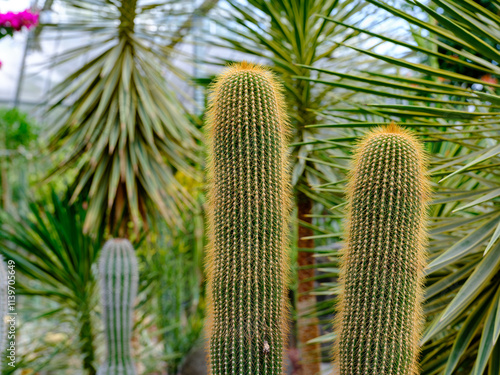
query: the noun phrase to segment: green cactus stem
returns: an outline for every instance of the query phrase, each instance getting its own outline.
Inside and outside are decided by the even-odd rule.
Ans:
[[[98,371],[97,375],[137,375],[131,353],[131,343],[134,300],[137,294],[138,280],[138,272],[137,259],[133,247],[127,239],[113,239],[106,242],[102,250],[99,263],[99,272],[101,292],[102,307],[106,340],[106,356],[104,362]]]
[[[208,124],[209,140],[209,173],[210,177],[209,200],[209,236],[210,240],[208,262],[209,286],[209,369],[211,375],[242,374],[282,374],[288,307],[286,292],[288,277],[288,257],[287,246],[289,209],[291,202],[289,189],[288,158],[286,143],[288,129],[280,87],[271,73],[262,67],[248,63],[241,63],[228,68],[217,80],[213,87]]]
[[[348,186],[348,216],[346,232],[346,240],[341,271],[341,284],[340,309],[336,324],[337,339],[336,344],[336,356],[341,375],[418,375],[417,359],[419,350],[418,343],[422,324],[421,309],[423,273],[425,254],[425,234],[426,210],[429,193],[429,182],[425,171],[426,159],[422,144],[410,133],[393,123],[387,127],[377,129],[369,133],[359,145],[354,158],[354,166]]]

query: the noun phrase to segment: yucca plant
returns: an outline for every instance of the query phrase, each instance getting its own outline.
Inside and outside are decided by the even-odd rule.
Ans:
[[[283,373],[287,326],[288,249],[287,244],[290,201],[287,153],[287,139],[288,125],[281,88],[272,73],[259,66],[248,63],[240,63],[229,68],[219,76],[213,87],[208,124],[209,145],[209,172],[210,176],[209,203],[208,291],[209,299],[209,370],[212,375],[246,374],[260,373],[277,375]]]
[[[170,40],[178,37],[175,27],[167,28],[188,12],[173,1],[156,3],[140,0],[96,0],[88,1],[60,0],[66,15],[58,24],[42,24],[45,33],[53,28],[73,39],[73,32],[86,33],[91,37],[82,45],[67,49],[55,58],[52,70],[74,64],[75,68],[49,94],[48,120],[54,121],[49,136],[49,152],[56,155],[53,173],[60,175],[71,169],[73,173],[72,202],[81,194],[89,195],[89,206],[85,226],[86,232],[103,224],[123,236],[127,235],[129,221],[133,222],[136,231],[141,228],[146,217],[147,208],[160,211],[165,219],[171,223],[175,222],[181,209],[193,208],[193,200],[175,177],[176,169],[195,176],[193,162],[197,161],[195,140],[199,134],[177,94],[184,92],[167,81],[165,71],[185,77],[173,63],[173,50],[167,47]],[[80,66],[81,56],[89,56],[88,62]]]
[[[14,261],[16,272],[25,278],[16,277],[16,294],[41,297],[56,304],[51,304],[47,311],[38,311],[38,317],[49,316],[57,317],[61,321],[68,321],[75,329],[75,339],[65,346],[77,347],[83,361],[82,367],[87,374],[95,374],[95,333],[93,309],[96,303],[96,283],[92,270],[92,265],[97,259],[104,231],[95,232],[93,237],[82,233],[87,210],[82,207],[82,201],[72,205],[68,203],[69,199],[60,199],[54,192],[48,199],[30,203],[28,212],[22,214],[16,219],[10,214],[3,212],[1,216],[0,235],[0,253],[7,259]],[[53,347],[54,355],[58,349]]]
[[[402,125],[413,128],[425,142],[430,153],[430,170],[435,192],[430,212],[429,235],[429,264],[425,271],[427,275],[424,312],[427,322],[422,341],[423,345],[420,364],[422,374],[497,374],[500,367],[498,317],[500,254],[500,218],[499,214],[500,178],[498,171],[500,148],[497,122],[500,115],[497,76],[499,72],[500,52],[496,47],[499,42],[500,20],[496,13],[476,2],[465,0],[437,0],[426,4],[407,0],[405,10],[378,0],[368,1],[413,26],[415,42],[393,39],[353,25],[351,29],[411,51],[425,60],[400,58],[361,50],[355,46],[349,47],[373,58],[402,69],[402,73],[382,74],[371,71],[342,72],[338,71],[322,71],[336,78],[322,83],[340,90],[364,94],[363,101],[352,101],[346,106],[323,112],[325,124],[310,126],[332,130],[331,141],[347,142],[358,137],[361,129],[390,120],[400,121]],[[336,180],[322,188],[335,187]],[[330,18],[334,24],[346,25]],[[488,4],[495,7],[499,4],[495,1]]]
[[[230,9],[225,8],[214,14],[215,21],[228,30],[218,40],[209,42],[240,52],[247,58],[268,64],[284,83],[293,136],[292,155],[293,159],[292,178],[297,206],[298,236],[297,273],[298,281],[296,303],[298,318],[298,339],[301,344],[302,373],[308,375],[318,373],[320,369],[320,356],[318,344],[306,345],[308,341],[319,336],[318,320],[315,314],[316,297],[310,293],[315,287],[314,257],[311,250],[314,246],[313,233],[313,208],[315,200],[327,208],[340,202],[336,197],[332,200],[321,197],[309,187],[332,178],[328,168],[308,142],[323,137],[321,130],[307,129],[305,125],[316,124],[319,119],[317,112],[327,103],[346,100],[342,95],[332,95],[330,89],[309,81],[297,79],[298,76],[317,77],[317,73],[313,73],[303,65],[325,68],[335,67],[342,69],[352,64],[352,59],[361,56],[342,48],[341,44],[354,38],[360,45],[362,41],[357,32],[348,31],[345,27],[335,25],[318,18],[318,14],[326,14],[341,22],[357,22],[363,18],[364,5],[357,1],[319,0],[298,1],[294,0],[252,0],[248,1],[229,0]]]

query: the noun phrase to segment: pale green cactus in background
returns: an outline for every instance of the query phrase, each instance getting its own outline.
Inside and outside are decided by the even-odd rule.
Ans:
[[[110,239],[103,247],[99,262],[99,273],[102,307],[106,341],[106,355],[105,360],[98,371],[97,375],[137,375],[131,352],[131,343],[134,302],[137,294],[138,282],[138,262],[133,247],[127,239]]]

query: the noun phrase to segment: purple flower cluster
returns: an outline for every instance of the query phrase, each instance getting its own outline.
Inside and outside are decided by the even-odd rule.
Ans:
[[[11,29],[15,31],[20,31],[24,26],[28,29],[32,28],[38,24],[39,17],[39,13],[33,13],[29,10],[25,10],[17,13],[12,12],[8,12],[4,14],[0,13],[0,28]]]

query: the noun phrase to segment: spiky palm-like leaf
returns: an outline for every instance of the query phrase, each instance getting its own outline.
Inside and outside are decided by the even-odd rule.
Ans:
[[[93,234],[95,238],[83,233],[83,227],[86,216],[86,212],[78,202],[73,205],[68,205],[68,199],[60,200],[56,194],[52,193],[51,199],[37,203],[30,203],[28,213],[22,213],[18,219],[13,220],[11,215],[2,212],[0,231],[0,251],[5,258],[15,262],[16,271],[24,275],[31,283],[23,283],[22,279],[18,278],[16,288],[18,294],[44,297],[59,304],[53,311],[40,312],[40,316],[56,314],[62,320],[65,315],[75,324],[78,344],[83,358],[83,368],[90,374],[95,374],[95,351],[92,312],[96,302],[95,297],[96,282],[92,272],[92,265],[97,258],[103,235],[103,230]]]
[[[330,87],[365,94],[363,102],[351,101],[350,106],[324,111],[326,124],[311,127],[336,129],[332,134],[343,142],[357,137],[358,131],[342,129],[369,127],[391,120],[397,120],[406,126],[415,128],[420,136],[428,142],[427,147],[431,153],[431,173],[435,197],[430,211],[429,244],[430,261],[427,270],[425,313],[428,321],[424,335],[421,363],[422,374],[497,374],[500,367],[499,319],[498,308],[500,284],[500,215],[500,175],[497,170],[500,163],[500,150],[498,124],[500,102],[499,85],[495,77],[499,74],[500,52],[496,47],[500,42],[500,19],[497,14],[476,2],[467,0],[435,0],[428,4],[408,0],[406,4],[415,7],[417,16],[379,0],[367,0],[412,25],[417,43],[391,39],[364,29],[351,28],[383,41],[406,48],[425,58],[424,62],[363,51],[354,46],[352,48],[399,68],[402,73],[384,74],[368,71],[349,72],[329,71],[335,79],[321,82]],[[336,187],[335,181],[322,189]],[[497,8],[500,4],[494,0],[490,5]]]
[[[88,33],[91,37],[82,45],[68,49],[56,58],[53,68],[75,63],[77,68],[50,92],[50,118],[56,119],[50,135],[49,151],[59,155],[53,172],[59,174],[75,168],[73,200],[84,191],[89,197],[89,207],[84,230],[97,227],[104,220],[112,231],[121,226],[121,235],[125,231],[129,220],[133,221],[136,229],[140,228],[146,213],[146,205],[159,210],[169,222],[175,221],[181,208],[192,207],[192,199],[175,177],[176,169],[193,174],[192,161],[197,159],[195,154],[197,131],[188,118],[178,96],[180,92],[168,83],[165,76],[167,72],[181,74],[166,55],[172,51],[165,47],[171,38],[178,38],[175,27],[169,28],[186,10],[177,11],[173,0],[156,3],[138,0],[95,0],[87,1],[61,0],[69,19],[53,25],[43,25],[45,31],[53,26],[73,38],[73,32]],[[79,67],[79,60],[88,55],[88,62]],[[61,106],[69,107],[61,112]]]

